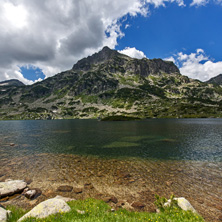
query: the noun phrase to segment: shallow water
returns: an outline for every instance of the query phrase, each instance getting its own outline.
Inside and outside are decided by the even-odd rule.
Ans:
[[[94,197],[98,193],[113,195],[120,199],[142,200],[150,207],[154,201],[153,194],[168,196],[173,193],[177,196],[185,196],[208,221],[218,221],[222,213],[222,125],[222,119],[182,119],[178,120],[154,120],[126,122],[99,122],[95,120],[67,120],[45,121],[0,121],[0,181],[8,178],[19,179],[28,178],[33,180],[32,186],[40,188],[44,191],[51,190],[55,191],[58,186],[62,184],[80,187],[86,182],[91,182],[96,189],[95,194],[88,194]],[[121,175],[131,174],[129,178]]]

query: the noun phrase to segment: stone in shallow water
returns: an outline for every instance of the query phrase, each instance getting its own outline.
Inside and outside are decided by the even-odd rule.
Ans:
[[[24,181],[29,185],[30,184],[34,181],[31,179],[26,178]]]
[[[11,180],[4,182],[0,182],[0,198],[3,197],[15,194],[16,193],[18,193],[22,191],[26,188],[27,184],[22,180]]]
[[[73,188],[74,193],[78,194],[83,192],[83,189],[81,188]]]
[[[174,183],[171,181],[166,181],[166,185],[169,186],[170,186]]]
[[[64,185],[65,186],[61,186],[57,188],[57,191],[64,192],[70,192],[74,189],[73,188],[72,186]]]
[[[0,207],[0,222],[7,222],[7,219],[8,217],[11,213],[11,211],[5,210],[5,209]]]
[[[90,183],[85,183],[84,186],[85,189],[93,189],[95,187]]]
[[[113,195],[110,199],[110,201],[116,204],[118,203],[118,199],[114,196]]]
[[[30,199],[34,198],[36,194],[36,190],[29,190],[24,194],[26,198]]]
[[[107,203],[112,202],[116,204],[117,204],[118,200],[115,196],[110,196],[112,197],[104,197],[102,200]]]
[[[35,207],[21,218],[17,221],[19,222],[25,219],[25,218],[34,217],[39,218],[43,218],[48,217],[48,216],[53,214],[60,213],[69,212],[71,209],[64,200],[57,198],[51,198],[53,199],[49,199],[43,202],[42,202]]]

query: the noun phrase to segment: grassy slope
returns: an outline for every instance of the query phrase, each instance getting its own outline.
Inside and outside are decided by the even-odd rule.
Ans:
[[[61,213],[50,216],[44,219],[40,219],[30,218],[23,221],[26,222],[33,222],[37,221],[54,222],[69,222],[73,221],[78,222],[106,222],[123,221],[127,222],[142,221],[151,222],[149,221],[158,222],[202,222],[204,221],[202,217],[194,214],[190,212],[186,212],[178,209],[176,209],[166,212],[158,214],[154,213],[142,212],[131,212],[124,209],[120,209],[114,212],[111,212],[111,207],[107,204],[102,201],[93,199],[82,200],[72,201],[68,203],[72,210],[68,213]],[[20,209],[16,209],[15,207],[8,207],[12,211],[12,215],[7,222],[15,222],[22,216],[27,212]],[[85,211],[85,214],[81,214],[76,211],[78,210]]]

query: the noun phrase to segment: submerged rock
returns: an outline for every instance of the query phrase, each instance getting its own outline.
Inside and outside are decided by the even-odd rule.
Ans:
[[[78,194],[83,192],[83,189],[81,188],[73,188],[74,193]]]
[[[70,192],[74,189],[73,188],[72,186],[65,185],[63,186],[59,186],[57,189],[57,191],[62,192]]]
[[[26,187],[28,185],[22,180],[8,180],[5,182],[0,182],[0,198],[3,197],[12,195],[16,193],[22,192]]]
[[[29,185],[30,184],[34,181],[31,179],[26,178],[24,181]]]
[[[118,203],[118,199],[114,196],[113,195],[110,199],[110,201],[116,204]]]
[[[102,200],[107,203],[111,202],[117,204],[118,203],[118,199],[114,196],[110,196],[112,197],[104,197]]]
[[[49,199],[43,202],[42,202],[35,207],[21,218],[17,221],[19,222],[25,219],[30,217],[43,218],[48,217],[48,216],[53,214],[60,213],[69,212],[71,209],[64,200],[57,198],[51,198],[53,199]]]
[[[85,183],[84,186],[84,188],[90,190],[90,189],[94,189],[94,186],[90,183]]]
[[[166,181],[166,185],[169,186],[170,186],[174,183],[171,181]]]
[[[0,207],[0,222],[7,222],[8,217],[11,213],[12,212],[8,210],[4,210],[6,209]]]
[[[141,202],[134,202],[131,206],[138,209],[143,209],[145,206],[146,205]]]

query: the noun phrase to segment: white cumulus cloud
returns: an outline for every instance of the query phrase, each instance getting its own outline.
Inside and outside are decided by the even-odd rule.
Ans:
[[[139,59],[146,58],[146,54],[145,56],[144,52],[141,51],[136,49],[135,47],[129,48],[131,47],[127,47],[123,50],[120,50],[119,52],[126,55],[130,56],[130,57]]]
[[[171,62],[176,63],[176,61],[174,57],[173,56],[163,59],[166,61],[173,61]]]
[[[171,57],[166,59],[172,61],[181,68],[180,69],[181,74],[182,74],[194,79],[198,79],[202,81],[206,81],[213,77],[218,76],[216,75],[222,74],[222,61],[215,62],[208,57],[205,53],[203,49],[197,49],[195,53],[186,54],[182,52],[180,52],[175,55]]]

